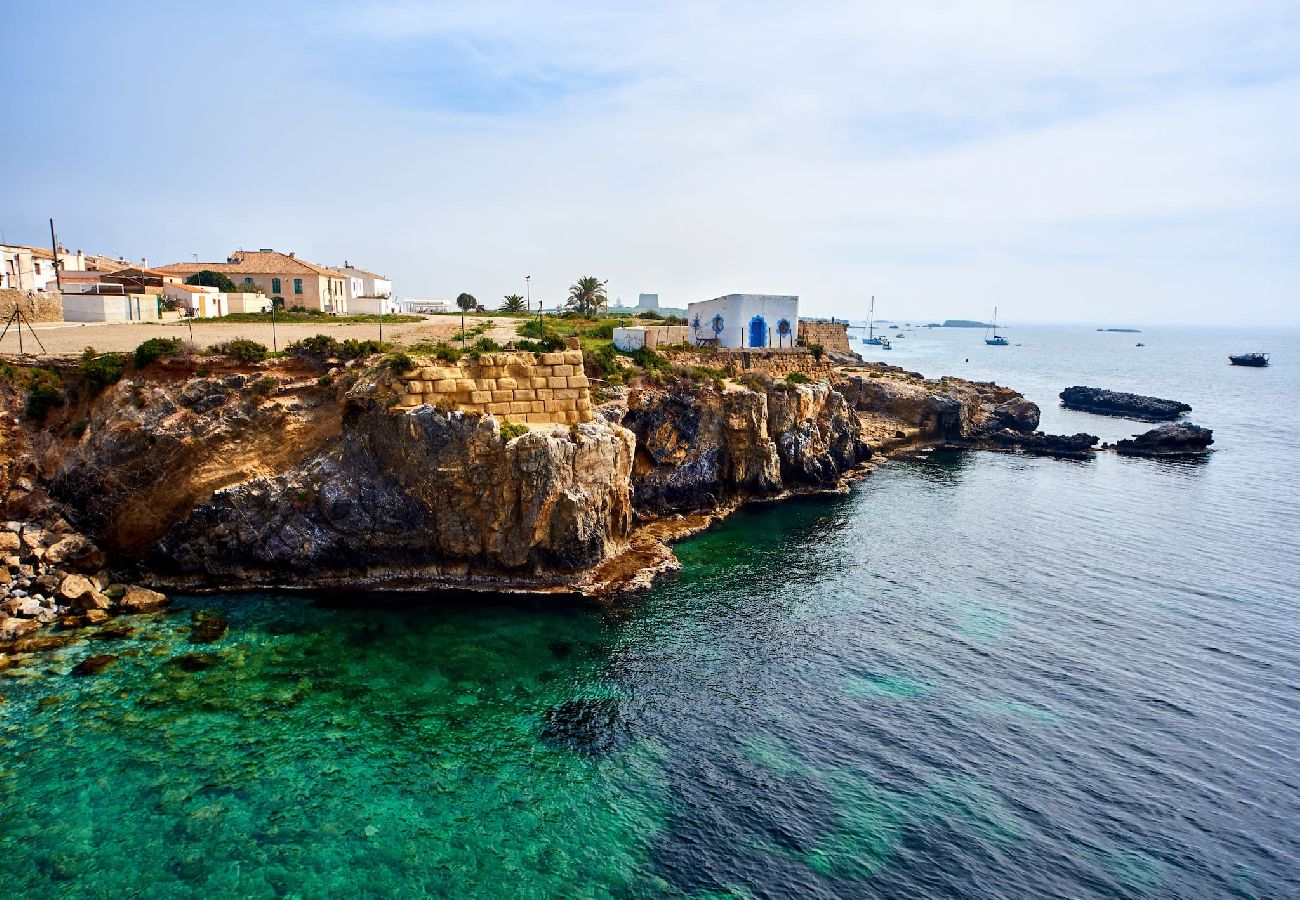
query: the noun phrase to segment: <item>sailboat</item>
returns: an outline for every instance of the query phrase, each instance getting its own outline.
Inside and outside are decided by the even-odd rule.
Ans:
[[[862,339],[862,343],[866,345],[879,346],[885,349],[890,349],[891,345],[888,339],[883,336],[875,336],[873,324],[874,316],[874,295],[872,295],[869,313],[868,324],[868,337]]]
[[[987,345],[1000,346],[1007,346],[1009,343],[1006,337],[998,334],[997,317],[997,307],[995,306],[993,317],[986,330],[985,337],[985,342]],[[988,336],[991,330],[992,336]]]

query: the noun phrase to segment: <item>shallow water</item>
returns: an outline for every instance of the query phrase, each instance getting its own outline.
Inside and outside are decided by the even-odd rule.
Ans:
[[[181,598],[176,613],[136,619],[132,639],[75,644],[0,682],[0,896],[361,896],[1114,897],[1285,896],[1299,893],[1300,507],[1296,491],[1300,340],[1274,336],[1275,367],[1257,372],[1219,366],[1220,341],[1242,350],[1232,335],[1195,332],[1132,336],[1043,328],[1012,333],[1013,347],[984,349],[978,332],[919,332],[886,360],[931,374],[947,371],[1016,385],[1045,406],[1045,428],[1121,437],[1145,426],[1053,409],[1050,395],[1073,382],[1147,391],[1192,402],[1194,421],[1214,427],[1220,451],[1201,464],[1115,459],[1070,462],[997,454],[937,454],[881,467],[846,497],[754,507],[680,548],[683,577],[614,608],[462,598]],[[231,629],[212,646],[187,643],[192,610],[223,614]],[[103,676],[73,679],[65,672],[93,651],[120,655]],[[188,672],[173,660],[185,652],[212,652],[211,668]]]

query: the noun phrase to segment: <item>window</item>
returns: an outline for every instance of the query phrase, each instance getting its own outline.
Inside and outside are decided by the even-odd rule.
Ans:
[[[298,278],[294,278],[294,294],[303,294],[302,279]]]
[[[277,278],[272,278],[272,293],[277,294],[281,292],[281,279]]]
[[[252,277],[244,277],[244,285],[253,286],[254,282]]]

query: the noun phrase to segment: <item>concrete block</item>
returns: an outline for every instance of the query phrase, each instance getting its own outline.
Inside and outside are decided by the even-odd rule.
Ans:
[[[492,402],[493,398],[491,392],[481,390],[472,392],[470,402],[477,405],[485,405]]]
[[[492,403],[498,403],[505,402],[507,404],[514,399],[513,394],[514,392],[510,390],[496,390],[492,392]]]
[[[494,402],[487,405],[487,412],[496,415],[505,415],[510,413],[512,404],[509,402]]]
[[[534,399],[541,400],[549,400],[554,398],[554,390],[549,388],[541,388],[534,391]]]
[[[582,365],[583,361],[583,355],[582,351],[578,349],[564,351],[562,354],[564,363],[570,365]]]
[[[585,388],[589,387],[589,381],[585,375],[576,375],[574,376],[570,376],[567,380],[567,386],[570,388]]]
[[[513,390],[513,399],[521,401],[530,401],[536,398],[535,392],[530,389]]]
[[[510,404],[510,414],[515,415],[525,415],[531,411],[531,403],[528,401],[515,401]]]
[[[539,355],[539,360],[542,365],[560,365],[565,364],[564,353],[560,352],[554,352],[550,353],[543,353]]]
[[[537,413],[546,412],[545,401],[537,400],[531,401],[531,412]]]
[[[561,376],[553,376],[547,379],[547,386],[553,388],[564,388],[568,386],[568,378]]]
[[[566,388],[556,389],[552,391],[554,399],[575,399],[581,394],[581,390],[577,388]]]
[[[497,379],[497,388],[503,390],[514,390],[518,385],[516,379],[509,376],[502,376]]]
[[[498,384],[495,378],[486,377],[478,379],[478,390],[493,391],[497,389]]]
[[[573,366],[569,365],[558,365],[553,367],[552,372],[552,376],[563,376],[567,377],[575,374]]]
[[[532,388],[543,388],[548,387],[547,377],[541,377],[535,376],[530,379],[530,384]]]
[[[444,379],[432,383],[433,392],[442,395],[446,395],[455,394],[458,389],[458,381],[453,379]]]

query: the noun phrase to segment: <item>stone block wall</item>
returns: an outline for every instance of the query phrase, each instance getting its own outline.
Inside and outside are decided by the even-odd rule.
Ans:
[[[454,363],[431,359],[399,377],[393,386],[397,393],[395,411],[404,412],[424,404],[492,415],[520,424],[574,424],[591,421],[593,417],[589,383],[584,371],[581,350],[570,349],[552,353],[510,352],[486,353],[476,360],[466,357]]]
[[[761,372],[777,378],[796,372],[802,373],[813,379],[829,378],[835,366],[825,358],[818,362],[807,349],[798,347],[781,349],[776,348],[748,350],[733,350],[723,349],[710,352],[669,351],[664,354],[670,362],[722,369],[732,378],[748,372]]]
[[[814,344],[819,344],[824,347],[827,352],[848,354],[853,352],[848,339],[846,323],[838,323],[800,320],[798,328],[798,338],[800,346],[808,346]]]
[[[34,292],[11,289],[0,289],[0,320],[13,314],[15,306],[19,307],[26,320],[32,322],[61,322],[63,318],[60,294],[51,292]]]

